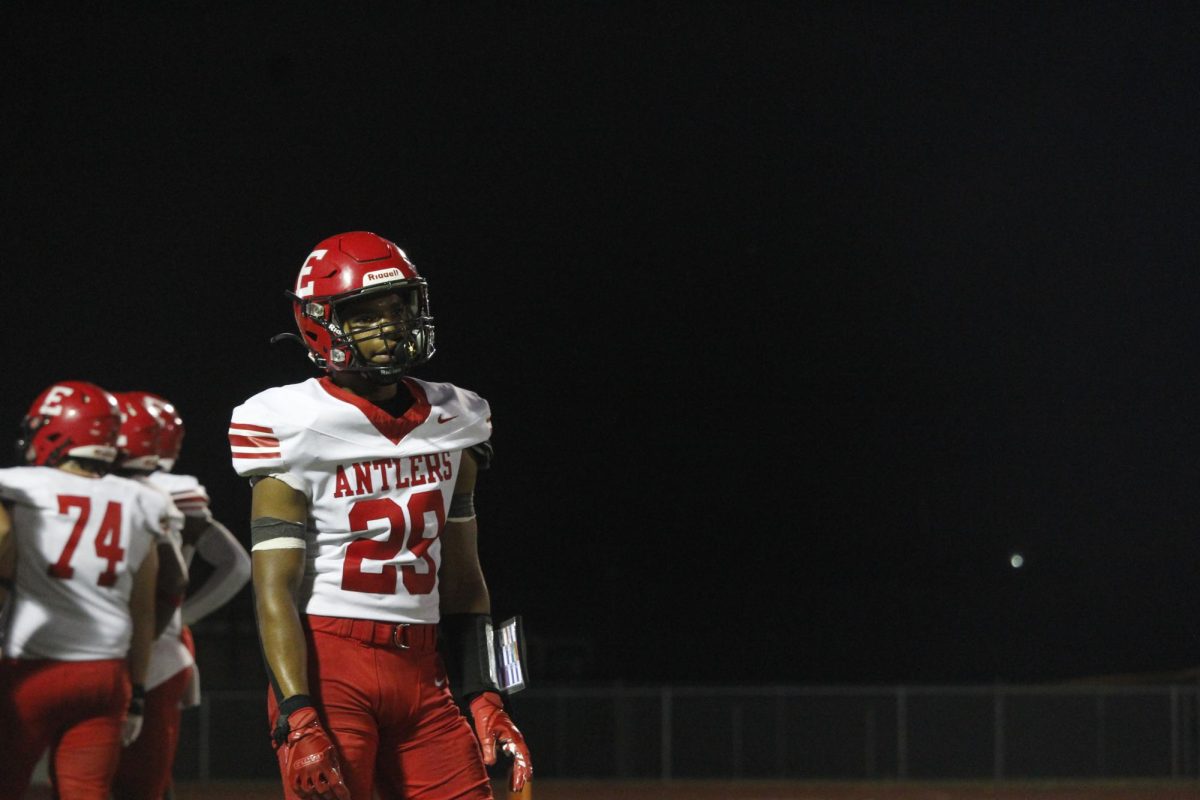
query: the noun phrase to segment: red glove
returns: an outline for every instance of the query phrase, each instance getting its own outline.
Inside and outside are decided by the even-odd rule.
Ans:
[[[289,731],[283,747],[285,751],[285,767],[284,782],[301,798],[317,798],[321,800],[350,800],[350,793],[344,782],[334,746],[321,725],[315,709],[309,705],[291,713],[287,718]]]
[[[471,700],[469,705],[474,722],[475,731],[482,747],[484,764],[490,766],[496,763],[496,740],[500,741],[502,749],[513,759],[510,784],[511,791],[518,793],[533,774],[529,750],[522,734],[504,710],[500,696],[493,692],[484,692]]]

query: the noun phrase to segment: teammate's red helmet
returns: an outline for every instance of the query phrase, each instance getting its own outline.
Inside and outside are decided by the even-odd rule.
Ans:
[[[159,423],[157,442],[157,451],[159,467],[166,471],[170,471],[179,457],[185,432],[184,423],[176,408],[171,402],[160,396],[146,391],[135,390],[121,394],[141,404]]]
[[[329,372],[348,371],[363,373],[382,382],[393,382],[410,369],[429,360],[435,351],[433,318],[430,313],[427,286],[403,251],[392,242],[373,233],[359,231],[335,235],[320,242],[304,262],[290,296],[301,339],[315,364]],[[351,300],[392,292],[401,297],[410,317],[398,328],[393,324],[356,332],[356,339],[385,337],[398,340],[392,352],[392,363],[385,365],[364,362],[338,314],[339,306]]]
[[[120,451],[117,462],[118,466],[127,469],[150,471],[157,468],[159,464],[159,443],[161,427],[159,421],[144,402],[145,393],[136,391],[114,393],[119,406],[121,420],[117,445]]]
[[[27,464],[55,467],[68,458],[86,459],[108,463],[113,462],[118,452],[116,444],[121,422],[117,401],[112,394],[92,383],[80,381],[63,381],[49,386],[34,400],[22,423],[22,431],[17,443],[19,453]]]

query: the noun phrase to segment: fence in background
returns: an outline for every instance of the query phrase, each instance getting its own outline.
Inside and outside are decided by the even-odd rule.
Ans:
[[[766,687],[746,688],[696,687],[531,689],[512,698],[513,715],[529,741],[538,774],[545,777],[605,779],[917,779],[1200,778],[1200,686],[1152,686],[1084,687]],[[264,691],[216,691],[208,693],[201,708],[186,711],[176,771],[178,779],[244,779],[276,777],[275,759],[268,742]]]

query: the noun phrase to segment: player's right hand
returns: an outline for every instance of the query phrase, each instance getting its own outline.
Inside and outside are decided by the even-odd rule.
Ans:
[[[341,768],[332,742],[320,723],[315,708],[308,706],[292,712],[287,719],[289,730],[286,741],[282,746],[286,752],[285,782],[299,797],[317,800],[350,800],[350,794],[341,774]]]

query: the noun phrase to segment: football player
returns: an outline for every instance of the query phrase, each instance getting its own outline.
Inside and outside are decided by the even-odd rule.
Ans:
[[[369,798],[374,788],[382,798],[492,798],[485,764],[495,763],[497,746],[512,755],[511,786],[519,790],[532,776],[528,747],[504,708],[491,667],[490,599],[478,557],[473,492],[478,471],[489,466],[491,415],[487,401],[451,384],[420,381],[408,373],[434,355],[434,332],[426,284],[403,252],[392,242],[369,232],[350,232],[322,240],[305,260],[290,295],[300,340],[324,376],[260,392],[234,410],[229,433],[234,469],[252,481],[252,574],[260,634],[270,678],[268,711],[287,798]],[[451,693],[451,684],[473,719],[473,732]]]
[[[117,392],[123,415],[119,464],[121,471],[167,493],[180,513],[183,557],[189,569],[195,553],[214,567],[207,580],[182,600],[162,597],[170,622],[155,640],[147,682],[143,735],[124,751],[112,788],[115,800],[160,800],[167,792],[179,738],[182,708],[199,704],[199,681],[194,659],[194,647],[188,627],[232,598],[250,579],[249,555],[230,532],[210,515],[206,490],[194,476],[170,474],[181,449],[185,428],[174,406],[161,397],[144,391]]]
[[[193,555],[199,555],[211,568],[207,578],[198,587],[190,588],[182,606],[182,618],[185,628],[198,622],[232,599],[250,579],[251,564],[249,555],[233,534],[212,515],[206,490],[195,476],[172,473],[181,451],[186,430],[183,421],[174,405],[163,398],[147,392],[129,392],[139,398],[160,423],[158,446],[158,469],[149,475],[149,482],[170,494],[177,507],[185,515],[184,538],[184,554],[190,565]]]
[[[45,748],[53,747],[52,767],[60,797],[105,799],[122,747],[138,738],[151,643],[154,636],[154,598],[158,567],[158,545],[165,537],[166,498],[134,482],[106,473],[116,456],[120,417],[114,396],[92,383],[65,381],[50,386],[37,397],[24,420],[18,447],[26,466],[0,470],[0,497],[8,511],[0,519],[0,582],[11,588],[3,622],[3,658],[0,668],[0,797],[21,797]]]

